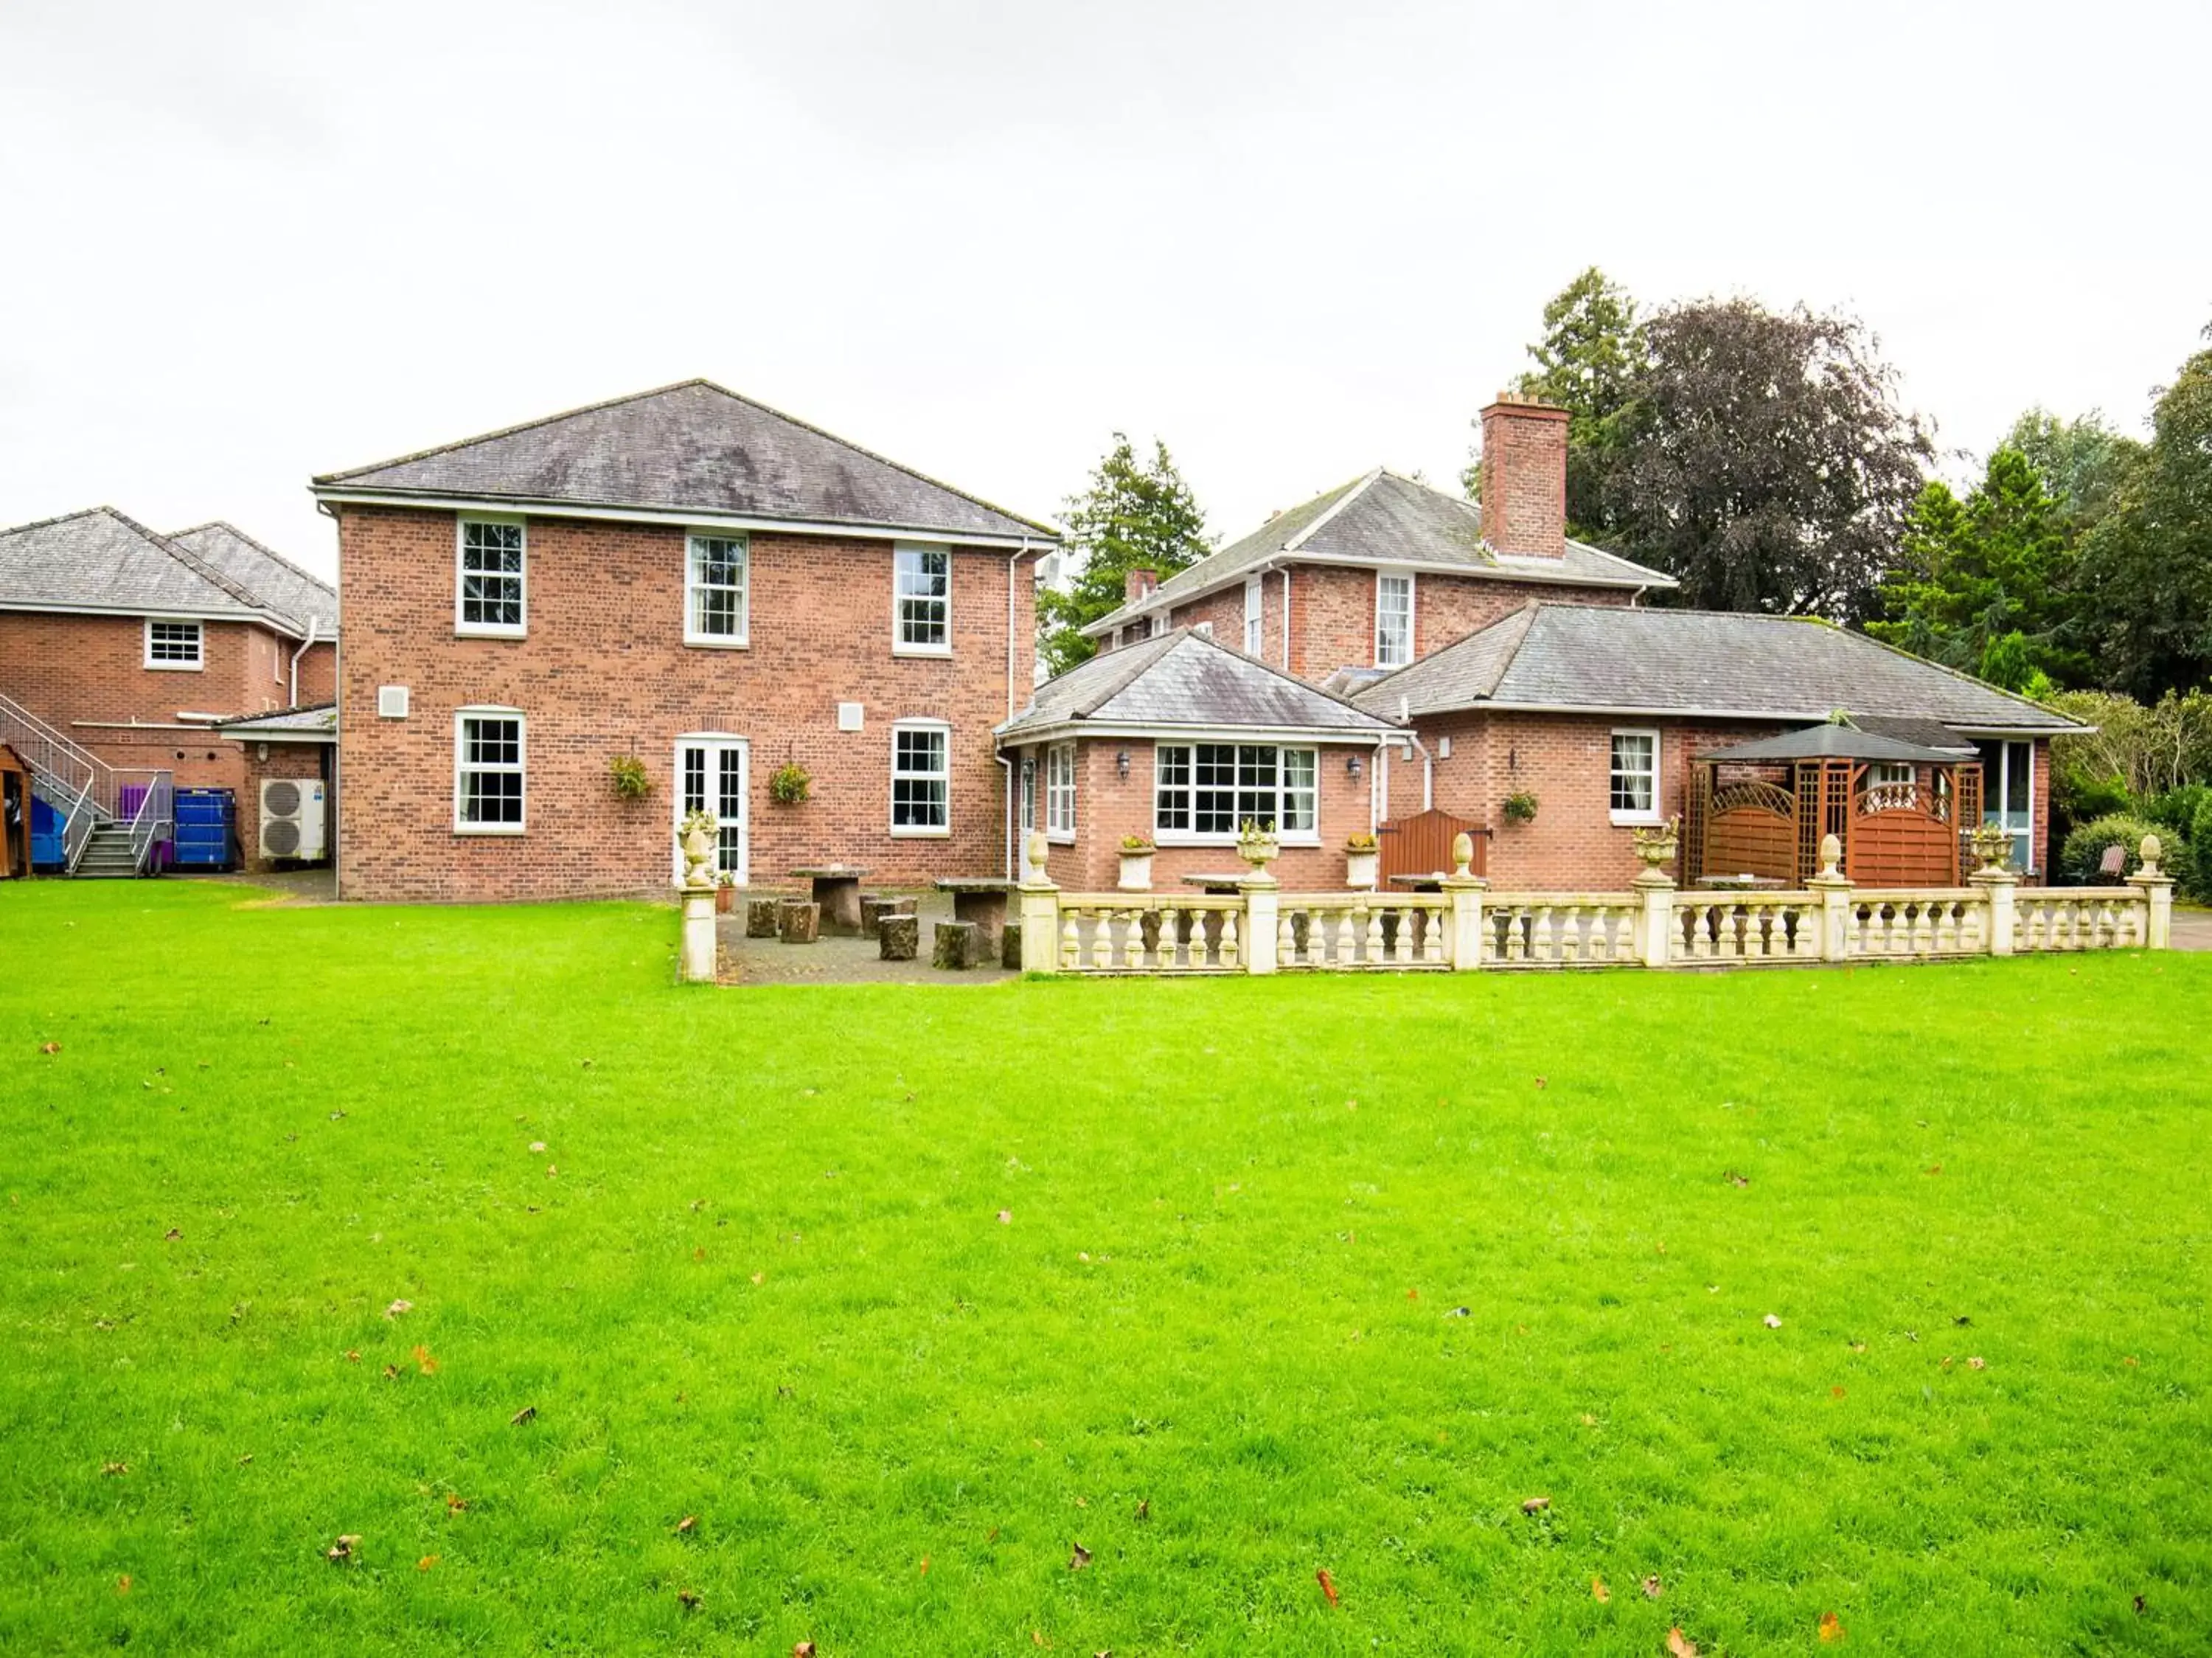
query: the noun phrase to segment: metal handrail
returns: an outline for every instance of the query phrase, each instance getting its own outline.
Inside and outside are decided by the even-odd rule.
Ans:
[[[142,773],[150,779],[131,821],[130,832],[135,868],[144,870],[154,843],[173,836],[173,773],[165,768]],[[171,833],[167,837],[161,832],[166,827]]]
[[[64,814],[63,843],[64,869],[74,874],[98,826],[123,820],[123,790],[134,781],[145,778],[144,791],[130,814],[128,826],[136,866],[143,869],[164,827],[173,832],[173,772],[163,768],[117,768],[94,755],[9,698],[0,695],[0,741],[12,747],[30,768],[40,793]]]

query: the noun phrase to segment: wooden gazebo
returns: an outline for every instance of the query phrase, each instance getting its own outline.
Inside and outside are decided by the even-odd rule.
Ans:
[[[28,766],[9,746],[0,742],[0,880],[29,875],[32,867],[31,839],[33,780]]]
[[[1957,886],[1962,874],[1962,839],[1982,821],[1982,771],[1968,751],[1935,748],[1833,722],[1704,754],[1693,760],[1686,797],[1680,866],[1688,881],[1748,874],[1802,886],[1818,871],[1822,836],[1833,833],[1844,847],[1844,873],[1858,884],[1892,887]]]

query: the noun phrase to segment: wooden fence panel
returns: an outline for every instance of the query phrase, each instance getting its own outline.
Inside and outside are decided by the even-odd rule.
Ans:
[[[1434,808],[1406,818],[1385,822],[1377,828],[1380,881],[1387,887],[1394,875],[1449,872],[1453,869],[1452,842],[1460,832],[1468,832],[1474,850],[1470,873],[1479,875],[1486,875],[1488,831],[1481,826]]]

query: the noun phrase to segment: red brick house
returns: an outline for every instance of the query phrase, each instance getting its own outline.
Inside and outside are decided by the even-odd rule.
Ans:
[[[1058,544],[1055,533],[719,387],[696,380],[314,480],[314,494],[337,521],[347,632],[337,693],[343,752],[337,879],[347,899],[483,899],[664,890],[679,870],[675,828],[688,809],[710,809],[720,822],[720,866],[741,884],[777,885],[794,866],[839,861],[866,866],[885,884],[1006,872],[1014,856],[1012,800],[992,736],[1033,686],[1035,561]],[[651,789],[642,799],[617,791],[611,762],[639,760]],[[773,779],[805,776],[804,801],[778,800]]]
[[[1176,627],[1200,627],[1250,657],[1315,683],[1353,684],[1415,660],[1540,598],[1630,606],[1645,593],[1674,588],[1674,578],[1566,537],[1565,513],[1567,412],[1547,405],[1502,400],[1485,409],[1481,506],[1380,468],[1274,516],[1258,529],[1156,585],[1144,571],[1133,575],[1127,604],[1083,630],[1109,649]]]
[[[0,721],[41,777],[42,799],[76,798],[92,769],[100,767],[103,789],[142,788],[147,777],[164,772],[179,786],[243,787],[242,750],[216,730],[218,719],[288,707],[301,694],[325,694],[334,674],[337,593],[228,525],[208,524],[172,537],[105,507],[0,532]]]
[[[1282,850],[1276,873],[1292,888],[1337,890],[1346,881],[1346,840],[1376,828],[1375,768],[1380,747],[1397,735],[1397,725],[1185,627],[1099,655],[1039,687],[1022,712],[1000,728],[1000,751],[1017,767],[1022,827],[1043,830],[1054,849],[1048,867],[1059,884],[1084,891],[1116,887],[1122,838],[1136,836],[1153,844],[1152,885],[1171,888],[1186,875],[1237,870],[1237,831],[1248,821],[1273,829]]]
[[[1814,619],[1537,602],[1360,690],[1352,700],[1367,711],[1410,727],[1416,740],[1387,759],[1382,785],[1392,819],[1432,807],[1489,831],[1487,875],[1502,889],[1602,890],[1623,887],[1638,869],[1632,832],[1685,814],[1700,766],[1718,765],[1722,805],[1765,803],[1777,814],[1794,809],[1786,783],[1751,775],[1788,749],[1740,747],[1843,720],[1871,741],[1817,747],[1851,760],[1855,809],[1932,814],[1950,823],[1950,841],[1975,826],[1970,817],[1947,816],[1945,769],[1978,761],[1981,820],[2002,824],[2014,837],[2014,867],[2037,875],[2049,868],[2049,739],[2082,728],[2062,715],[1983,682]],[[1686,847],[1684,875],[1788,875],[1789,869],[1692,868]]]

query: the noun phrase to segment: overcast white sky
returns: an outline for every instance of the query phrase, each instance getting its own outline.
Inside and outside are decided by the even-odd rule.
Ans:
[[[108,503],[167,529],[220,515],[327,571],[335,539],[303,491],[308,477],[690,375],[707,375],[1022,512],[1052,518],[1119,428],[1167,440],[1222,533],[1381,463],[1449,484],[1470,448],[1469,417],[1523,362],[1544,299],[1595,262],[1648,302],[1711,292],[1850,308],[1869,321],[1945,444],[1984,449],[2024,405],[2106,411],[2131,430],[2212,318],[2212,229],[2202,141],[2212,6],[2191,3],[1743,5],[1348,3],[155,3],[0,1],[0,524]]]

